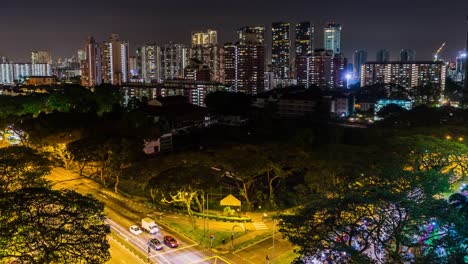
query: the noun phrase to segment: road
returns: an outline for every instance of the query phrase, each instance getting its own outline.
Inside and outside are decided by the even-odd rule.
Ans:
[[[91,180],[61,168],[55,168],[47,178],[51,181],[54,189],[71,189],[83,194],[89,194],[105,204],[105,212],[107,217],[106,222],[115,231],[144,255],[148,255],[146,243],[153,236],[146,233],[136,236],[129,232],[128,227],[139,223],[142,218],[149,216],[154,217],[154,211],[138,203],[128,203],[122,200],[117,196],[97,183]],[[165,246],[161,251],[157,251],[151,250],[149,257],[152,263],[162,263],[166,264],[173,263],[217,263],[221,264],[230,262],[222,260],[209,250],[189,239],[173,231],[163,227],[162,231],[155,236],[162,241],[163,235],[170,235],[177,239],[179,243],[179,248],[171,249]],[[124,258],[125,252],[119,249],[117,253],[112,256],[115,258]],[[113,259],[112,263],[125,263],[126,259],[120,259],[123,262],[117,262],[119,259]],[[136,257],[129,252],[126,252],[129,259]],[[111,248],[112,253],[117,249]]]

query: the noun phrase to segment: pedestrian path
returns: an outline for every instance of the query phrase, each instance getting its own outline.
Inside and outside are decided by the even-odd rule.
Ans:
[[[269,229],[264,222],[254,222],[253,224],[256,230],[267,230]]]

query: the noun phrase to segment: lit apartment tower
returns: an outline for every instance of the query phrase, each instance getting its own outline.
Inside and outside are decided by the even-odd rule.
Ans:
[[[82,49],[79,49],[77,52],[77,56],[78,62],[81,62],[86,60],[86,51]]]
[[[156,45],[145,45],[137,49],[137,63],[140,77],[144,83],[161,82],[161,48]]]
[[[361,67],[366,61],[367,63],[367,51],[363,50],[356,50],[353,55],[353,73],[354,79],[359,80],[360,80],[361,76]]]
[[[211,74],[211,80],[218,82],[223,82],[223,75],[224,65],[223,50],[219,47],[217,37],[217,30],[210,30],[193,32],[192,35],[192,46],[190,52],[189,59],[196,59],[205,64],[210,68]]]
[[[106,83],[114,85],[121,85],[122,83],[129,82],[130,78],[129,48],[127,42],[122,42],[117,34],[112,34],[107,42],[103,43],[101,48],[102,66],[102,75],[103,83]]]
[[[311,73],[310,74],[311,84],[323,89],[330,88],[330,83],[332,83],[332,70],[333,52],[329,50],[320,49],[316,49],[312,54],[310,61],[310,69]]]
[[[241,28],[237,31],[239,40],[241,42],[246,42],[253,38],[259,44],[264,44],[265,42],[265,27],[261,26],[250,26],[248,27],[243,27]]]
[[[341,32],[342,28],[341,25],[333,23],[329,23],[324,29],[324,49],[333,51],[333,54],[338,54],[342,52],[341,49]]]
[[[376,52],[376,62],[379,62],[383,63],[391,61],[390,60],[390,53],[389,51],[385,49],[381,49]]]
[[[82,81],[82,85],[87,87],[91,87],[102,84],[101,59],[101,51],[100,47],[96,42],[93,37],[89,36],[85,46],[86,60],[82,61],[81,66]]]
[[[237,32],[244,31],[245,34],[239,34],[240,40],[234,44],[228,43],[224,46],[225,58],[225,83],[231,86],[233,90],[250,94],[255,94],[263,91],[265,87],[264,77],[265,69],[265,50],[263,34],[259,34],[262,30],[247,30],[244,27]]]
[[[50,64],[42,63],[33,64],[31,63],[0,63],[0,84],[4,84],[9,85],[13,84],[16,82],[24,82],[28,77],[35,76],[52,76],[52,68]]]
[[[211,80],[211,72],[208,66],[200,61],[196,59],[191,59],[188,66],[184,68],[184,79],[187,80],[199,81],[210,82]]]
[[[290,77],[290,23],[284,22],[278,22],[272,24],[272,69],[275,79],[289,79]]]
[[[429,85],[430,84],[440,86],[441,90],[445,90],[446,66],[443,62],[425,61],[402,62],[398,61],[399,62],[388,62],[384,63],[378,62],[368,62],[362,65],[362,73],[361,86],[366,86],[380,83],[383,84],[396,84],[409,89],[413,87]]]
[[[408,62],[415,61],[416,53],[414,50],[408,49],[402,49],[400,52],[400,61],[403,62]]]
[[[31,63],[34,64],[43,64],[41,63],[48,64],[52,64],[52,58],[49,52],[47,51],[32,51],[31,54]]]
[[[224,74],[223,75],[224,65],[224,53],[222,48],[217,45],[211,45],[209,46],[196,46],[191,48],[189,58],[192,59],[196,59],[207,65],[210,69],[211,73],[211,80],[215,82],[224,82],[223,78]]]
[[[462,83],[463,83],[466,77],[465,74],[465,68],[467,67],[466,62],[466,60],[467,54],[463,52],[460,52],[456,59],[455,72],[455,78],[454,76],[455,81]]]
[[[217,32],[218,31],[214,30],[209,29],[205,31],[200,31],[192,32],[192,47],[201,46],[207,47],[206,46],[218,45]]]
[[[295,77],[297,80],[298,84],[307,87],[310,85],[309,74],[310,71],[309,66],[309,58],[312,52],[313,36],[314,28],[312,27],[310,22],[301,22],[296,24],[295,33]]]
[[[347,62],[347,60],[342,53],[341,53],[333,55],[331,70],[332,70],[331,75],[332,76],[331,81],[329,85],[330,88],[344,88],[346,84],[345,83],[345,73]]]
[[[184,74],[184,69],[187,65],[187,61],[186,57],[187,57],[185,46],[182,44],[170,43],[162,46],[161,52],[161,76],[162,80],[183,78]]]

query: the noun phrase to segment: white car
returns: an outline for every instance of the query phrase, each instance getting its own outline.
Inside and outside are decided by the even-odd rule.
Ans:
[[[142,232],[142,230],[136,225],[134,225],[129,228],[129,229],[132,234],[136,235],[140,235]]]

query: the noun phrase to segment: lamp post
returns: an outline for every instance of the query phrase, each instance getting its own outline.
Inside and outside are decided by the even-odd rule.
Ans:
[[[275,243],[275,239],[276,223],[276,219],[274,219],[273,222],[273,227],[272,242],[272,246],[271,259],[271,263],[273,264],[274,262],[274,257]]]

